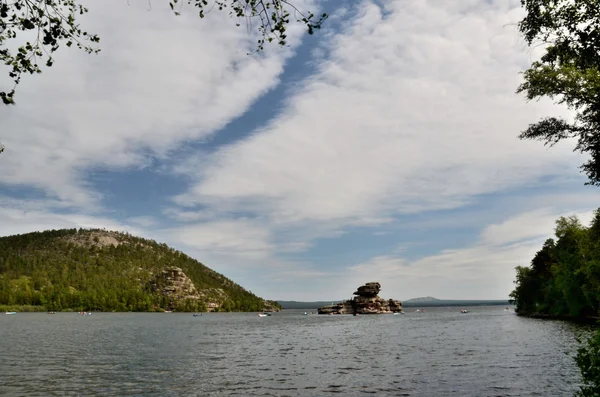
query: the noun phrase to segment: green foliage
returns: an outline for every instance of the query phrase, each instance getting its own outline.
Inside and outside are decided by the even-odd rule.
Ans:
[[[237,26],[241,25],[239,21],[245,20],[249,23],[254,19],[258,20],[258,30],[260,34],[258,41],[257,51],[263,51],[265,43],[277,42],[280,45],[287,45],[287,29],[293,12],[293,17],[297,22],[302,23],[306,26],[308,33],[312,35],[314,31],[320,29],[322,24],[327,17],[327,14],[323,14],[317,19],[313,13],[303,13],[289,1],[283,0],[216,0],[209,6],[208,0],[171,0],[169,4],[176,15],[180,15],[179,11],[175,10],[177,3],[181,4],[186,3],[192,5],[198,9],[199,18],[204,18],[208,11],[215,8],[221,11],[229,9],[229,15],[237,18]]]
[[[533,62],[531,66],[524,74],[524,83],[518,88],[518,92],[524,92],[528,100],[549,97],[575,111],[574,123],[553,117],[548,117],[535,124],[530,125],[520,136],[521,139],[532,139],[541,141],[550,146],[566,138],[577,138],[576,150],[590,155],[590,160],[581,166],[581,170],[588,176],[589,180],[586,184],[600,185],[600,2],[587,0],[521,0],[527,14],[519,24],[519,28],[529,45],[545,45],[545,52],[539,61]]]
[[[575,395],[581,397],[591,397],[600,395],[600,331],[598,331],[590,338],[589,338],[586,345],[579,348],[575,360],[581,372],[583,384]]]
[[[206,311],[206,302],[215,302],[231,311],[262,311],[265,304],[263,300],[223,276],[184,254],[154,241],[134,237],[130,235],[99,230],[67,229],[25,234],[0,238],[0,305],[14,306],[19,305],[44,306],[47,310],[60,311],[68,310],[83,311],[162,311],[166,309],[181,311]],[[181,268],[199,291],[205,295],[205,299],[177,301],[149,288],[159,272],[173,266]],[[105,237],[119,242],[117,246],[101,243]]]
[[[0,313],[5,312],[45,312],[47,311],[46,307],[42,306],[24,305],[0,305]]]
[[[89,53],[94,53],[100,51],[87,43],[99,43],[99,37],[82,30],[76,22],[76,16],[87,13],[88,9],[78,4],[73,0],[2,0],[0,4],[0,59],[9,69],[9,75],[15,85],[10,92],[0,91],[0,97],[4,104],[13,104],[16,85],[20,82],[23,73],[41,73],[40,63],[44,62],[49,68],[53,63],[52,54],[59,48],[62,41],[69,47],[75,44],[79,48]],[[18,33],[32,32],[24,37],[28,40],[15,51],[11,51],[7,47],[8,41],[17,39]]]
[[[96,53],[100,51],[96,46],[100,39],[96,34],[91,34],[81,29],[76,18],[88,12],[87,8],[79,4],[77,0],[0,0],[0,59],[9,69],[9,75],[15,86],[9,91],[0,91],[0,98],[5,105],[14,104],[15,89],[24,73],[34,74],[42,72],[41,66],[51,67],[54,62],[53,54],[63,44],[70,48],[73,44],[88,53]],[[287,0],[214,0],[211,4],[206,0],[171,0],[169,4],[176,16],[182,14],[178,4],[188,3],[198,9],[199,18],[203,18],[211,9],[228,10],[230,15],[237,18],[237,26],[241,25],[240,21],[244,20],[250,29],[256,20],[260,36],[257,46],[257,51],[262,51],[266,42],[276,42],[281,45],[287,45],[287,29],[293,14],[293,18],[306,26],[309,34],[320,28],[327,17],[326,13],[317,18],[311,13],[303,13]],[[7,46],[10,40],[21,39],[20,34],[24,34],[25,43],[12,52]]]
[[[600,210],[598,210],[589,228],[583,227],[576,217],[561,217],[556,222],[555,235],[557,240],[549,239],[545,242],[541,250],[537,252],[528,267],[518,266],[515,284],[516,288],[510,295],[516,304],[518,312],[524,314],[539,314],[552,316],[575,317],[584,317],[597,316],[600,305]]]

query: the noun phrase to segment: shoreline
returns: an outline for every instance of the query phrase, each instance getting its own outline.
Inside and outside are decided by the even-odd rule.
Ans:
[[[594,316],[576,317],[564,315],[555,315],[543,313],[522,313],[516,312],[517,315],[522,317],[545,320],[555,320],[566,321],[580,324],[593,325],[600,326],[600,316]]]

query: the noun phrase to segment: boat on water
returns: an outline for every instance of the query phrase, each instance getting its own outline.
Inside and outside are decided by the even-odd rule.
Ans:
[[[263,313],[258,313],[258,317],[267,317],[268,315],[269,314]]]
[[[303,312],[302,315],[306,315],[305,316],[309,314],[307,312]]]
[[[460,313],[464,314],[469,313],[469,311],[465,309],[461,309],[460,312]]]
[[[203,315],[200,313],[195,313],[194,312],[193,317],[198,317]]]
[[[5,314],[9,315],[13,315],[17,313],[13,311],[11,312],[5,312]]]

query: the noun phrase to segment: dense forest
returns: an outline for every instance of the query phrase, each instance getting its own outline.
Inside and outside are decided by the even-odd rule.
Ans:
[[[510,296],[516,302],[518,314],[570,318],[592,318],[598,316],[600,305],[600,209],[595,212],[594,217],[589,227],[583,226],[576,216],[561,217],[556,221],[555,239],[547,239],[541,248],[532,259],[529,267],[517,266],[516,287]]]
[[[8,308],[19,307],[24,310],[125,311],[161,311],[165,310],[190,311],[259,311],[280,306],[274,302],[265,301],[218,273],[179,251],[154,241],[135,237],[125,233],[108,232],[103,230],[65,229],[10,236],[0,238],[0,306]],[[179,267],[192,282],[198,292],[197,299],[178,300],[152,288],[153,282],[157,274],[171,267]]]

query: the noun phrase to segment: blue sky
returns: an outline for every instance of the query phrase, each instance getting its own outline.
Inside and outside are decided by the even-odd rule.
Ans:
[[[80,22],[101,36],[101,54],[94,56],[62,48],[55,57],[55,65],[38,76],[26,76],[18,89],[17,106],[0,108],[0,140],[7,148],[0,158],[0,236],[62,227],[101,227],[129,232],[173,245],[264,298],[290,300],[328,300],[349,297],[358,285],[371,281],[382,282],[382,296],[403,299],[426,295],[450,299],[505,299],[513,287],[514,266],[527,264],[553,229],[554,220],[560,215],[578,214],[585,223],[600,203],[600,190],[587,186],[577,168],[584,160],[569,141],[551,149],[515,138],[527,125],[546,115],[571,117],[568,111],[547,101],[527,103],[515,90],[521,80],[520,74],[539,53],[527,47],[514,28],[523,14],[518,0],[476,1],[297,1],[298,6],[332,15],[322,31],[309,38],[300,25],[291,28],[289,48],[268,47],[261,56],[248,56],[256,37],[217,11],[200,21],[190,6],[174,18],[166,6],[139,1],[90,3],[90,13]],[[0,77],[1,86],[9,84],[3,73]]]

